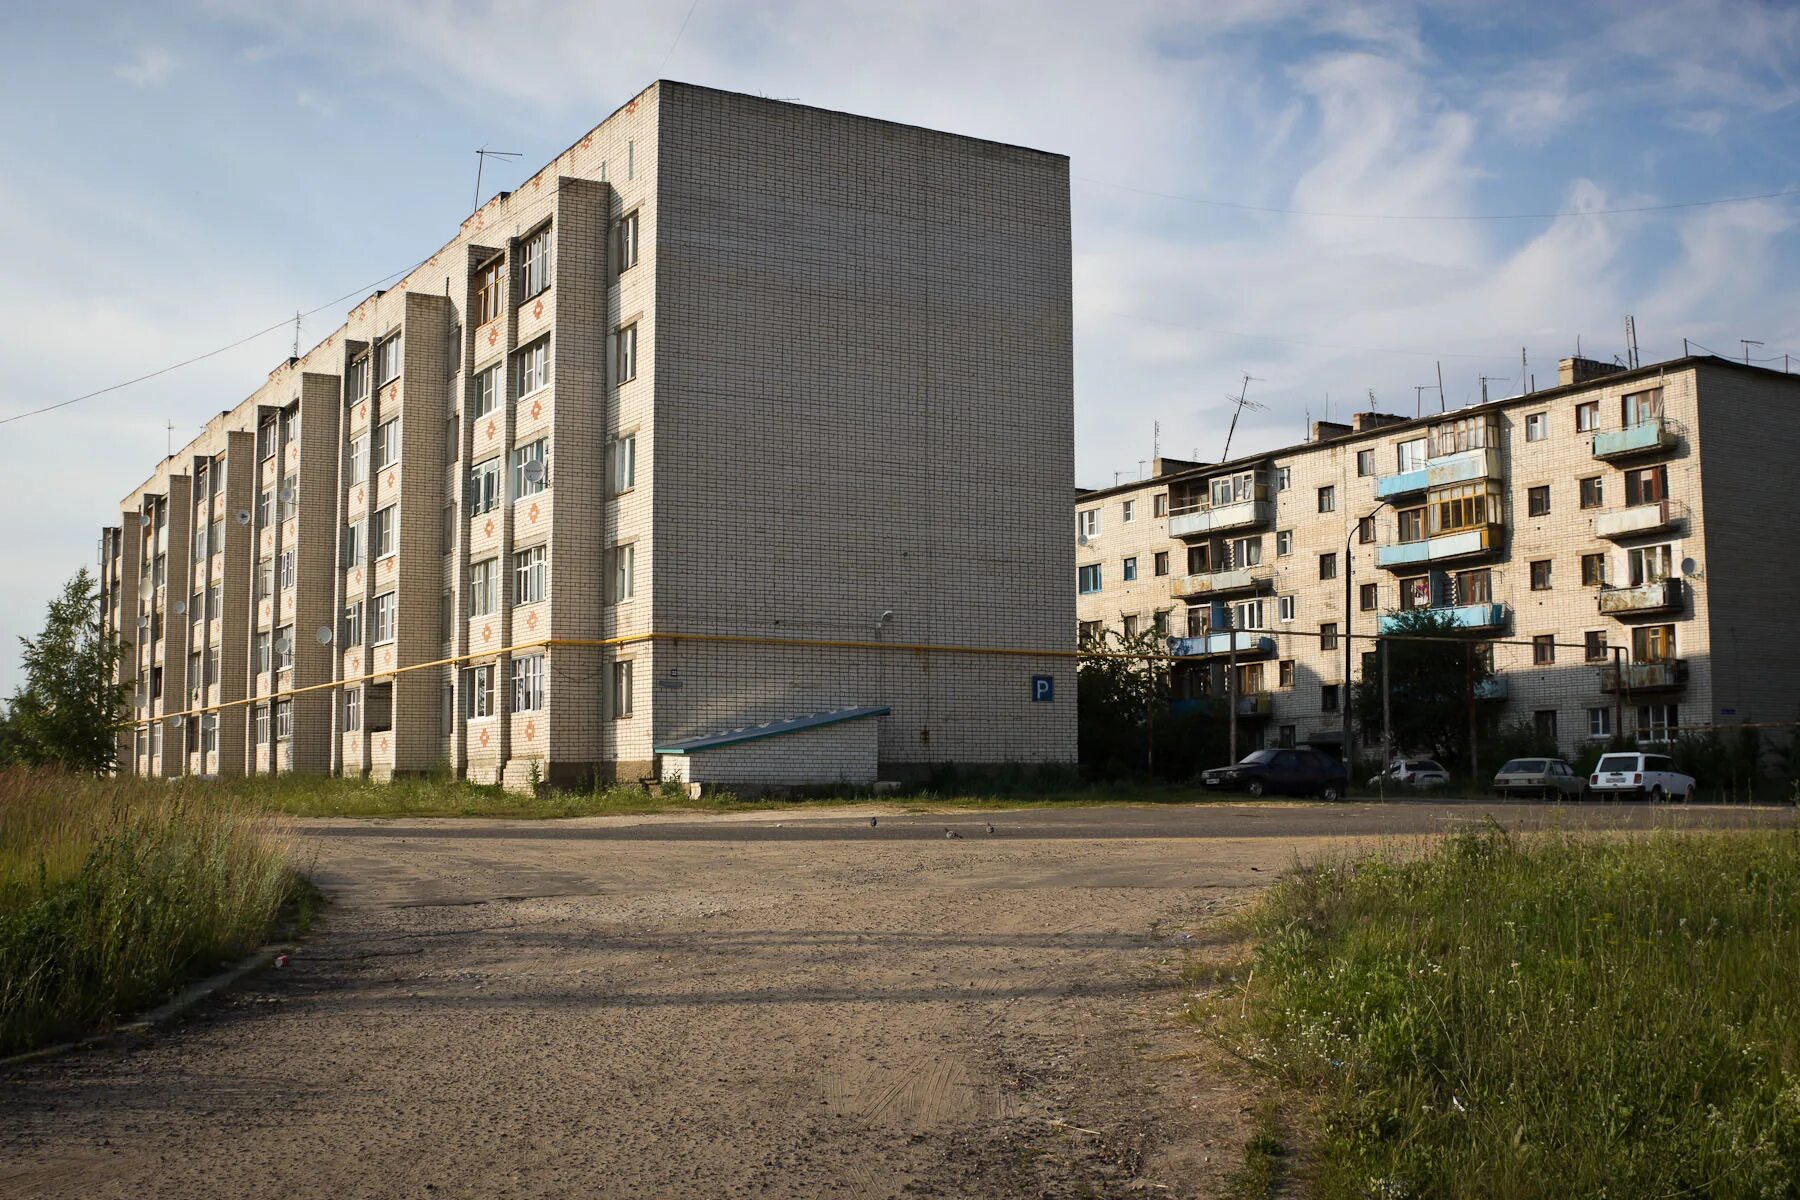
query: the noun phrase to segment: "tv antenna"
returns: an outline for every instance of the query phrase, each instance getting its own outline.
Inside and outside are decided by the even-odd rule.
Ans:
[[[1628,314],[1625,318],[1625,330],[1627,357],[1627,366],[1633,370],[1640,365],[1637,335],[1634,316]]]
[[[472,212],[477,211],[480,206],[481,183],[485,161],[489,158],[494,158],[498,160],[510,160],[522,157],[522,152],[506,152],[489,150],[484,146],[476,151],[478,159],[478,168]]]
[[[1750,349],[1753,346],[1760,347],[1764,345],[1762,341],[1747,339],[1739,339],[1743,347],[1743,361],[1747,365],[1751,362]]]
[[[1230,460],[1229,449],[1241,412],[1247,408],[1256,411],[1264,411],[1267,406],[1260,403],[1246,401],[1248,382],[1262,380],[1247,374],[1243,378],[1239,394],[1235,396],[1227,394],[1226,398],[1235,406],[1230,424],[1221,461],[1225,462]]]
[[[294,332],[291,358],[297,360],[299,355],[301,332],[302,313],[297,310],[294,317]]]

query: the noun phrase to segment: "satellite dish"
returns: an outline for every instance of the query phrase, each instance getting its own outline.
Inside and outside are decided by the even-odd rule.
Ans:
[[[179,729],[182,723],[180,718],[176,716],[169,716],[166,720],[166,726],[171,729]]]
[[[140,615],[138,619],[138,624],[139,628],[148,628],[151,623],[151,618],[147,615]]]
[[[283,503],[291,503],[295,497],[295,486],[291,483],[281,489],[280,497]]]
[[[331,627],[327,625],[323,625],[318,627],[315,633],[315,639],[321,645],[330,645],[333,640],[333,631]]]
[[[1691,557],[1685,557],[1680,564],[1680,569],[1683,575],[1689,577],[1694,577],[1698,571],[1698,565],[1695,559]]]
[[[291,638],[285,636],[276,640],[274,644],[274,649],[278,652],[284,654],[288,653],[292,646]]]
[[[181,615],[185,613],[187,607],[184,600],[176,600],[172,606],[173,612],[177,615]]]
[[[251,512],[247,509],[238,509],[235,514],[235,520],[240,526],[249,525],[251,518]]]
[[[1084,533],[1078,535],[1077,541],[1079,546],[1086,546],[1090,544],[1090,538]]]
[[[152,523],[152,518],[147,512],[139,515],[140,526],[149,527]]]
[[[523,464],[521,471],[522,477],[526,482],[534,484],[541,482],[544,478],[545,472],[543,463],[539,460],[532,460]]]

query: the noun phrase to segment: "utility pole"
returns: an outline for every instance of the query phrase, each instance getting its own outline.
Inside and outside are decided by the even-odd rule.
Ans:
[[[1235,676],[1236,670],[1236,642],[1232,606],[1224,604],[1224,621],[1228,647],[1228,666],[1225,691],[1228,707],[1228,761],[1235,764],[1238,760],[1237,747],[1237,701]]]
[[[1344,643],[1342,693],[1340,699],[1342,714],[1342,733],[1346,768],[1353,771],[1353,734],[1351,705],[1352,687],[1352,664],[1353,574],[1353,545],[1359,533],[1362,521],[1354,521],[1346,538],[1343,568],[1345,584],[1343,637]],[[1385,500],[1380,502],[1362,519],[1371,519],[1388,504]]]
[[[1623,697],[1625,680],[1623,654],[1625,649],[1621,646],[1612,647],[1614,665],[1615,725],[1613,743],[1615,750],[1623,747]]]
[[[1389,652],[1390,640],[1383,635],[1378,641],[1380,657],[1382,697],[1383,735],[1383,768],[1385,773],[1386,764],[1392,761],[1394,754],[1391,724],[1391,701],[1389,663]]]
[[[1477,739],[1477,722],[1475,698],[1475,645],[1471,642],[1466,645],[1466,702],[1469,726],[1470,774],[1471,786],[1475,785],[1480,775]]]

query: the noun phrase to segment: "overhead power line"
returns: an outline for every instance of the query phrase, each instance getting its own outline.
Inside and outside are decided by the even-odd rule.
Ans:
[[[1465,222],[1543,220],[1653,213],[1744,203],[1800,196],[1800,187],[1747,195],[1661,204],[1625,206],[1607,208],[1488,214],[1439,214],[1362,212],[1317,210],[1252,204],[1153,190],[1091,177],[1072,176],[1078,182],[1158,198],[1218,208],[1263,214],[1387,221]]]

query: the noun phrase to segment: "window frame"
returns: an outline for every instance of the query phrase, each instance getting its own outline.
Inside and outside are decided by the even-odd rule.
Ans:
[[[539,543],[534,545],[516,549],[513,553],[513,604],[518,605],[538,603],[548,599],[547,577],[548,571],[547,546]]]
[[[613,386],[619,386],[636,379],[638,372],[638,322],[634,320],[616,328],[611,336],[610,353]]]

